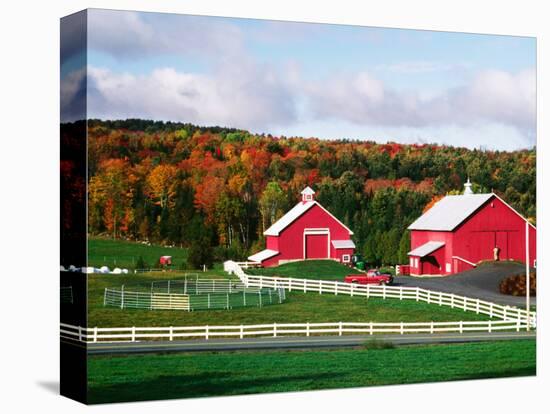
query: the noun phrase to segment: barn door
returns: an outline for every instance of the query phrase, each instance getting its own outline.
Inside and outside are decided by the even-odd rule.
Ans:
[[[306,240],[305,245],[306,249],[306,253],[305,255],[307,259],[317,259],[321,258],[323,259],[328,258],[328,234],[306,234],[305,236]]]

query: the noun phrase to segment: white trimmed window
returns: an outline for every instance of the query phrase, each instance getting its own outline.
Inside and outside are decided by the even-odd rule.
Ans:
[[[342,262],[345,263],[349,263],[350,261],[350,256],[349,254],[346,254],[342,255]]]
[[[410,266],[413,267],[414,267],[414,258],[412,257],[410,257]]]
[[[451,272],[451,265],[450,263],[446,263],[446,272]]]

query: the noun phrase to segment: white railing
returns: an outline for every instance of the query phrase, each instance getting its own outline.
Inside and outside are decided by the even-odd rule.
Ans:
[[[239,338],[252,337],[308,336],[319,335],[356,335],[393,334],[426,333],[430,334],[443,333],[518,331],[526,329],[526,324],[519,320],[513,321],[496,320],[480,321],[388,323],[368,322],[290,323],[282,323],[247,325],[180,327],[135,327],[113,328],[85,328],[61,323],[61,337],[67,339],[88,343],[107,342],[137,342],[145,340],[161,340],[200,339],[208,340],[212,338],[231,337]]]
[[[522,323],[529,319],[529,323],[532,327],[536,327],[536,312],[532,311],[527,315],[527,310],[507,305],[501,305],[479,299],[470,298],[450,293],[438,292],[416,287],[364,285],[324,280],[300,279],[295,278],[259,276],[246,274],[237,262],[226,261],[223,268],[230,273],[235,275],[247,286],[265,288],[276,286],[281,287],[289,291],[314,292],[321,294],[341,294],[353,296],[374,297],[421,301],[427,303],[470,311],[509,321],[520,319]]]

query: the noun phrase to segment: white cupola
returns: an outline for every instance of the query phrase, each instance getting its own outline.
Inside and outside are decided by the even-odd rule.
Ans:
[[[470,181],[469,176],[467,180],[467,181],[464,185],[464,190],[463,195],[469,195],[474,194],[471,188],[472,186],[472,185]]]
[[[301,192],[302,198],[302,202],[306,202],[313,201],[315,192],[308,186]]]

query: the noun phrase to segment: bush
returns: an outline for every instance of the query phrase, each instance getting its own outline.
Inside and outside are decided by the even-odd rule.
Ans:
[[[364,342],[363,347],[363,348],[368,350],[383,349],[392,349],[396,347],[393,343],[377,339],[378,338],[374,338],[368,340]]]
[[[136,262],[136,269],[148,269],[148,265],[144,260],[142,256],[139,256]]]
[[[499,288],[501,293],[516,296],[526,296],[526,274],[521,274],[510,276],[505,279],[501,281]],[[532,272],[530,275],[530,295],[536,296],[536,272]]]
[[[203,265],[205,265],[209,268],[211,268],[213,264],[214,259],[213,254],[213,250],[208,240],[204,238],[194,242],[193,242],[189,249],[187,261],[187,265],[189,269],[202,269]]]

